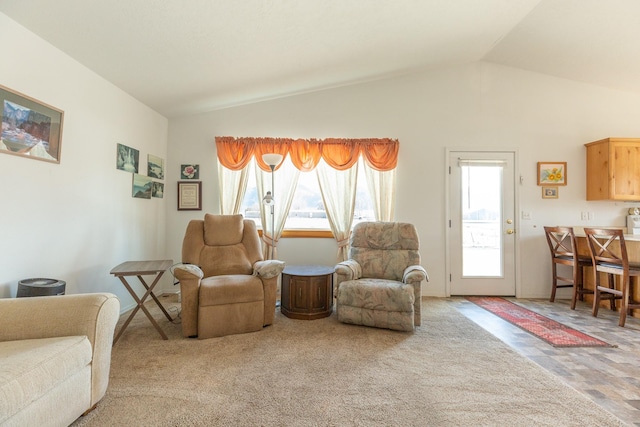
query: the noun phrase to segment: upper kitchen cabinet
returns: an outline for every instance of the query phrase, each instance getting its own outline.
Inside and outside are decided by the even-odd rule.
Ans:
[[[587,151],[587,166],[586,170],[587,178],[587,200],[607,200],[640,201],[640,138],[608,138],[585,144]]]

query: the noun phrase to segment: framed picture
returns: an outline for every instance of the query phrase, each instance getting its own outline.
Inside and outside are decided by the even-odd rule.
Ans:
[[[202,186],[202,181],[178,181],[178,210],[201,210],[202,208],[201,204]]]
[[[542,185],[549,186],[554,185],[563,186],[567,185],[567,162],[537,162],[537,169],[538,185]]]
[[[150,178],[164,179],[164,161],[162,158],[148,154],[148,171],[147,176],[152,177]]]
[[[545,199],[557,199],[558,197],[558,193],[559,189],[558,187],[550,186],[543,186],[542,189],[542,198]]]
[[[149,177],[143,175],[137,174],[133,174],[132,197],[137,198],[150,199],[151,197],[153,183]]]
[[[117,143],[117,169],[133,173],[138,173],[139,159],[139,150]]]
[[[152,191],[152,197],[157,198],[163,198],[164,188],[164,183],[157,182],[153,182]]]
[[[0,106],[2,126],[2,131],[0,141],[0,152],[56,163],[60,163],[61,147],[61,139],[64,113],[60,110],[27,96],[11,90],[0,85]]]
[[[183,164],[182,166],[181,164],[180,175],[180,179],[199,179],[199,165],[189,164]]]

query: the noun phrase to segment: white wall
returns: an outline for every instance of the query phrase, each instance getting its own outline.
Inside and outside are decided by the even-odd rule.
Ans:
[[[392,137],[400,140],[396,219],[415,223],[420,233],[423,261],[432,281],[423,286],[423,295],[445,296],[447,292],[445,258],[446,219],[445,204],[445,152],[447,148],[461,148],[518,150],[517,172],[524,177],[524,184],[518,187],[519,211],[530,211],[532,220],[518,221],[519,263],[518,297],[548,297],[550,286],[549,256],[542,230],[542,225],[623,225],[628,204],[609,202],[585,202],[585,143],[610,136],[631,137],[640,135],[640,96],[487,63],[476,63],[265,102],[170,120],[168,165],[167,246],[172,258],[179,260],[182,238],[189,218],[202,218],[205,212],[219,213],[214,136],[261,136],[303,138],[348,137]],[[336,245],[331,239],[282,239],[279,248],[279,257],[289,263],[317,263],[331,265],[335,262]],[[203,212],[177,212],[175,204],[179,166],[183,163],[200,163],[204,191]],[[568,161],[568,186],[560,188],[558,200],[543,199],[536,183],[536,165],[538,161]],[[580,211],[591,211],[594,215],[593,221],[581,221]]]
[[[423,262],[432,280],[423,287],[425,295],[446,296],[445,240],[446,236],[445,149],[462,148],[518,150],[518,172],[525,180],[518,189],[519,211],[531,212],[532,220],[517,221],[519,250],[519,297],[547,297],[549,290],[549,260],[541,229],[545,224],[590,225],[623,225],[626,208],[640,204],[585,201],[585,150],[582,144],[609,136],[630,137],[640,136],[640,96],[487,63],[477,63],[284,98],[169,121],[0,13],[0,40],[3,46],[3,65],[0,69],[1,84],[65,111],[60,165],[0,153],[0,205],[2,212],[0,227],[0,297],[14,296],[18,280],[30,277],[53,277],[67,281],[67,293],[110,291],[119,295],[125,308],[133,302],[118,280],[107,274],[113,266],[125,260],[167,258],[179,261],[182,238],[188,220],[219,211],[214,139],[216,135],[319,138],[332,137],[388,137],[400,139],[396,220],[415,222],[421,235]],[[131,198],[131,175],[115,169],[116,143],[122,143],[140,150],[142,167],[148,153],[167,159],[164,199],[143,200]],[[280,258],[289,263],[334,264],[337,248],[332,239],[282,239],[279,249]],[[182,163],[200,163],[204,194],[202,212],[176,211],[176,183]],[[559,200],[543,200],[536,182],[536,161],[568,161],[568,186],[560,188]],[[594,220],[581,222],[580,211],[592,211]],[[160,285],[165,291],[175,291],[168,276]]]
[[[147,153],[167,159],[167,119],[145,106],[4,15],[0,13],[0,42],[3,46],[0,84],[63,110],[64,116],[60,164],[56,164],[0,153],[0,297],[15,297],[18,280],[34,277],[49,277],[65,280],[67,293],[82,293],[96,291],[108,291],[119,295],[123,308],[132,306],[133,301],[118,279],[108,275],[111,268],[126,260],[165,258],[166,199],[136,200],[131,195],[132,175],[116,169],[116,144],[121,143],[140,150],[141,173],[146,175]]]

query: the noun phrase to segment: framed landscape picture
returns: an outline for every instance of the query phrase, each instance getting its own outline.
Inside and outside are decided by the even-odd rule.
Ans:
[[[60,164],[62,125],[63,127],[63,111],[0,85],[0,105],[2,128],[0,143],[0,152]]]
[[[133,173],[138,173],[139,159],[139,150],[117,143],[117,169]]]
[[[133,176],[132,197],[136,198],[151,199],[152,190],[153,184],[152,179],[146,176],[134,173]]]
[[[164,179],[164,161],[162,158],[148,154],[148,171],[147,175],[152,178]]]

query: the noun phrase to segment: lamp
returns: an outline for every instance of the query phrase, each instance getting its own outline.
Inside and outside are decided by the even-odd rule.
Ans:
[[[274,200],[271,191],[267,191],[267,192],[263,199],[263,203],[268,206],[270,206],[274,205]]]
[[[275,214],[274,210],[275,206],[274,191],[274,171],[276,166],[281,163],[283,159],[283,155],[275,153],[269,153],[262,156],[263,161],[270,167],[271,171],[271,176],[272,180],[271,187],[271,191],[267,191],[266,195],[263,198],[263,203],[268,206],[270,206],[271,218],[272,247],[270,259],[274,259],[273,252],[274,254],[275,236]]]

